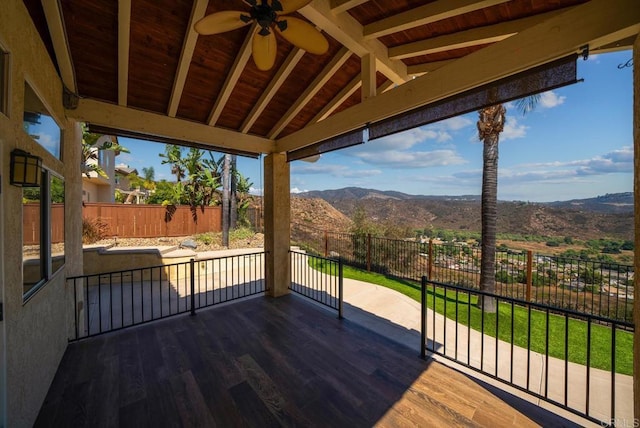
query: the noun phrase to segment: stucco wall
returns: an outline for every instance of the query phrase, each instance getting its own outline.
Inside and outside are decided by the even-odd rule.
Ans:
[[[81,224],[80,142],[77,125],[66,119],[62,103],[62,84],[21,0],[3,0],[0,10],[0,45],[9,52],[9,107],[8,116],[0,114],[0,139],[2,183],[3,222],[0,226],[3,251],[2,290],[6,359],[4,366],[6,375],[2,388],[6,397],[5,413],[0,424],[13,427],[32,426],[67,345],[69,320],[74,318],[64,277],[82,271]],[[65,240],[66,266],[50,279],[48,283],[27,301],[23,303],[22,251],[22,189],[9,184],[9,168],[10,152],[17,147],[41,157],[46,168],[65,178]],[[51,155],[24,132],[22,121],[25,79],[30,84],[63,130],[62,150],[64,163]]]

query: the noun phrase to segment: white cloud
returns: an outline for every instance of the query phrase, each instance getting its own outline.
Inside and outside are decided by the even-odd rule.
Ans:
[[[263,189],[262,188],[258,188],[250,187],[249,192],[251,195],[262,196],[263,193]]]
[[[367,163],[388,167],[407,168],[418,168],[440,166],[446,166],[463,164],[467,162],[456,152],[452,150],[436,150],[432,151],[406,152],[390,151],[374,153],[360,153],[355,155]]]
[[[307,192],[309,190],[303,190],[299,189],[296,187],[292,188],[291,187],[290,193],[295,194]]]
[[[526,136],[526,132],[529,127],[523,124],[519,124],[516,118],[512,116],[507,116],[503,131],[500,135],[500,141],[503,141],[520,138],[524,138]]]
[[[540,99],[540,106],[544,108],[553,108],[562,104],[563,104],[566,99],[566,96],[560,96],[553,91],[548,91],[541,94]]]
[[[314,175],[318,174],[329,175],[335,177],[343,177],[354,178],[369,177],[381,174],[382,171],[375,169],[355,169],[342,165],[322,165],[314,164],[312,165],[300,165],[292,166],[291,171],[292,174],[301,175]]]
[[[625,146],[620,149],[616,150],[588,159],[577,160],[562,162],[558,161],[543,163],[537,163],[523,164],[518,167],[520,170],[525,169],[535,169],[539,171],[546,171],[556,169],[563,169],[570,172],[574,175],[597,175],[613,173],[628,173],[633,172],[633,148],[630,146]]]

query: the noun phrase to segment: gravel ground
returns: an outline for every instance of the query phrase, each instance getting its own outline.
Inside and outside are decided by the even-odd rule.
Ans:
[[[182,241],[191,240],[195,241],[197,245],[196,252],[200,252],[227,249],[246,248],[259,248],[264,246],[264,236],[260,232],[248,238],[232,239],[228,248],[221,245],[221,233],[217,234],[211,234],[211,242],[207,244],[197,239],[193,236],[173,237],[143,238],[113,238],[103,239],[91,245],[115,245],[119,247],[137,247],[160,246],[179,246]]]

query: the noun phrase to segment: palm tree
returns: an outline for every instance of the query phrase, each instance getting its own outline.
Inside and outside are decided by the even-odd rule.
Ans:
[[[495,275],[496,269],[495,265],[497,210],[498,155],[499,136],[504,129],[506,109],[501,103],[483,108],[479,112],[479,118],[477,125],[479,139],[483,142],[483,168],[481,206],[481,221],[482,225],[480,290],[490,293],[495,293],[496,282]],[[516,101],[516,105],[523,115],[533,110],[539,101],[540,95],[536,94]],[[496,300],[485,296],[478,304],[487,312],[493,313],[497,311]]]
[[[180,147],[176,145],[167,144],[165,147],[165,154],[159,154],[160,157],[164,158],[161,162],[161,164],[171,164],[171,173],[176,175],[176,181],[179,182],[185,177],[185,170],[183,166],[182,151]]]
[[[110,178],[99,163],[99,152],[105,150],[113,151],[117,154],[122,153],[129,153],[129,150],[125,147],[120,145],[115,138],[104,142],[99,146],[96,145],[102,136],[102,135],[89,132],[86,124],[82,124],[82,163],[81,165],[82,173],[89,177],[91,172],[95,172],[99,176],[106,179]]]

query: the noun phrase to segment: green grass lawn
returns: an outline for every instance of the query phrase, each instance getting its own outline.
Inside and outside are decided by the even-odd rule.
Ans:
[[[529,309],[501,302],[496,314],[484,314],[484,333],[493,337],[497,334],[500,339],[520,347],[527,348],[539,353],[545,354],[548,323],[548,352],[549,356],[561,359],[567,358],[570,362],[587,365],[587,322],[575,319],[568,319],[564,317],[537,310],[531,310],[531,328],[528,327]],[[482,312],[477,306],[477,297],[453,290],[447,290],[446,299],[444,289],[428,287],[427,306],[442,314],[446,313],[447,318],[456,320],[456,300],[457,302],[457,322],[481,332]],[[343,271],[344,277],[380,285],[397,291],[419,302],[421,298],[420,285],[410,281],[389,278],[382,275],[344,266]],[[591,367],[611,371],[611,349],[612,337],[611,328],[591,323],[591,346],[590,363]],[[615,368],[617,373],[633,375],[633,333],[617,330],[616,337]],[[325,267],[324,260],[311,259],[310,263],[321,270]],[[496,316],[498,325],[496,329]]]

